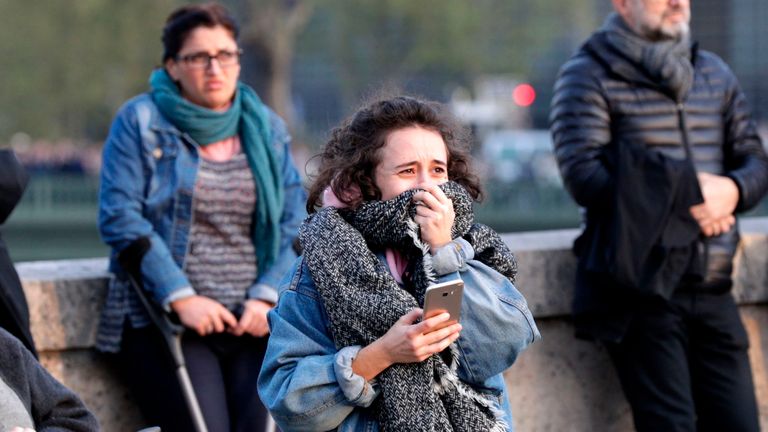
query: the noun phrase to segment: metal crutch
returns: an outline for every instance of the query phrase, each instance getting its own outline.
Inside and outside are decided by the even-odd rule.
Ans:
[[[151,246],[150,240],[146,237],[140,237],[118,254],[118,261],[127,274],[130,282],[149,316],[160,331],[173,359],[178,379],[196,432],[208,432],[204,419],[187,370],[181,346],[181,340],[184,330],[183,326],[172,321],[169,315],[158,305],[149,299],[143,287],[140,268],[141,260]]]

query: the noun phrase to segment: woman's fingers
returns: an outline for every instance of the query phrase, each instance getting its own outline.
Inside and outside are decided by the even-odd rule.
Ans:
[[[416,207],[416,214],[413,220],[420,226],[421,232],[421,240],[428,244],[433,252],[445,244],[449,243],[452,239],[451,232],[455,217],[455,213],[453,209],[453,203],[438,186],[433,184],[420,186],[424,189],[415,193],[413,197],[414,202],[421,204]]]
[[[261,337],[265,336],[269,333],[269,329],[267,321],[257,321],[252,327],[249,333],[256,337]]]
[[[414,330],[418,333],[419,337],[416,345],[423,347],[428,347],[445,340],[449,338],[455,334],[458,335],[462,328],[461,324],[457,323],[450,319],[450,314],[445,312],[429,318],[414,326]]]
[[[220,303],[207,297],[196,295],[172,302],[172,308],[178,315],[184,325],[196,331],[199,335],[204,336],[216,332],[224,332],[227,326],[232,327],[237,326],[237,321],[233,314]]]
[[[237,320],[229,310],[221,304],[213,300],[210,301],[214,304],[208,311],[208,324],[205,329],[207,334],[224,332],[229,327],[237,327]]]
[[[420,318],[423,312],[422,308],[414,308],[399,319],[398,320],[395,325],[409,325],[413,324],[416,320]]]
[[[263,337],[269,333],[269,328],[267,318],[267,313],[271,310],[274,305],[264,301],[251,299],[246,301],[243,314],[237,327],[240,333],[246,332],[256,337]]]
[[[461,325],[457,323],[431,332],[422,336],[419,346],[416,351],[416,354],[419,361],[422,361],[432,355],[441,352],[458,339],[461,329]]]
[[[223,332],[225,328],[224,323],[219,313],[214,313],[210,318],[210,319],[212,323],[213,331],[217,333]]]
[[[210,333],[209,327],[210,328],[213,326],[206,322],[202,322],[193,328],[200,336],[204,336]]]
[[[452,209],[452,202],[436,184],[430,185],[420,185],[419,187],[423,189],[415,193],[412,200],[417,203],[421,203],[423,207],[436,211],[447,211],[448,209]]]
[[[424,335],[424,342],[429,345],[435,344],[448,338],[460,332],[462,328],[461,324],[456,323],[451,325],[450,325],[431,332]]]
[[[437,211],[444,206],[433,194],[427,191],[420,191],[415,193],[413,197],[413,201],[417,204],[417,212],[419,208]]]
[[[220,313],[219,317],[222,321],[222,327],[220,331],[224,331],[226,327],[235,327],[238,325],[238,321],[234,314],[225,307],[219,303],[220,309]]]
[[[212,318],[207,316],[200,320],[199,324],[195,328],[199,335],[204,336],[210,334],[214,332],[216,328]]]
[[[435,354],[441,352],[453,343],[459,338],[461,328],[459,324],[458,330],[453,330],[445,337],[436,341],[428,346],[431,348],[430,355]]]
[[[243,313],[239,320],[235,326],[230,326],[228,330],[230,333],[236,336],[240,336],[249,330],[252,324],[253,316],[244,309]]]
[[[447,312],[443,312],[431,317],[424,320],[420,323],[416,325],[416,330],[420,333],[428,333],[440,327],[444,326],[444,323],[450,319],[450,314]]]
[[[423,311],[419,308],[414,308],[400,318],[384,336],[379,340],[390,357],[390,363],[409,363],[422,361],[431,355],[441,351],[456,340],[461,330],[461,325],[450,320],[450,314],[442,313],[415,324],[412,323],[422,317]]]
[[[432,202],[441,204],[446,205],[452,203],[452,202],[443,191],[438,184],[426,184],[424,183],[419,185],[419,189],[420,188],[424,190],[416,193],[424,194],[424,199]]]
[[[441,313],[426,319],[418,323],[412,324],[417,320],[423,317],[423,310],[419,308],[414,308],[408,313],[400,318],[395,325],[406,326],[405,331],[406,337],[411,340],[413,346],[425,344],[421,339],[424,335],[429,334],[442,327],[446,327],[446,323],[450,320],[450,314],[446,312]]]
[[[209,318],[210,311],[212,307],[211,300],[202,296],[195,295],[177,300],[171,303],[171,307],[178,315],[182,323],[186,326],[193,329],[202,336],[208,333],[213,324]]]
[[[255,316],[244,328],[245,331],[255,337],[261,337],[265,336],[268,332],[268,325],[266,319],[257,319]]]

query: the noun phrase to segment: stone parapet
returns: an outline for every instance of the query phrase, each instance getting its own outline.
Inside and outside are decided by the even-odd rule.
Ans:
[[[523,354],[515,365],[505,374],[518,430],[525,431],[567,430],[572,431],[632,431],[630,412],[604,350],[597,344],[574,339],[569,317],[575,261],[570,249],[578,230],[551,231],[505,234],[504,240],[516,254],[519,262],[518,287],[525,294],[544,338]],[[32,332],[40,352],[43,365],[65,384],[80,394],[100,420],[105,431],[131,431],[143,427],[140,414],[114,369],[113,359],[93,349],[100,310],[104,301],[109,276],[106,259],[79,260],[19,263],[17,267],[29,302]],[[761,427],[768,431],[768,217],[742,220],[741,227],[743,234],[734,271],[734,291],[751,343],[750,355],[761,413]]]
[[[70,349],[88,349],[94,346],[99,314],[107,292],[107,285],[110,275],[107,270],[108,262],[103,258],[62,261],[44,261],[21,263],[16,266],[26,294],[30,310],[30,324],[37,349],[42,352],[59,351]]]
[[[105,300],[109,278],[107,258],[97,258],[62,261],[45,261],[20,263],[16,267],[23,284],[30,311],[30,325],[40,357],[41,363],[57,378],[80,395],[99,420],[104,431],[134,431],[140,429],[143,423],[140,412],[131,398],[126,386],[120,379],[110,356],[96,352],[94,348],[100,311]]]

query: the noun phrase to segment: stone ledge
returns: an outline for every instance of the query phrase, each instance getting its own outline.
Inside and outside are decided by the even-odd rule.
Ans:
[[[519,263],[517,282],[518,287],[525,296],[533,313],[536,318],[561,317],[570,315],[573,292],[572,286],[577,262],[571,250],[573,240],[580,234],[578,229],[505,234],[501,237],[515,253]],[[742,241],[736,255],[733,277],[734,281],[733,294],[739,304],[752,304],[768,302],[768,218],[749,218],[741,221]]]
[[[25,281],[52,281],[109,278],[110,274],[108,270],[108,259],[104,258],[92,258],[86,259],[26,262],[17,264],[16,269],[21,279]]]
[[[106,296],[109,277],[107,259],[86,259],[65,261],[47,261],[20,263],[16,267],[23,284],[30,311],[30,326],[38,351],[48,351],[89,348],[94,347],[99,315]]]
[[[543,338],[523,353],[513,367],[505,372],[505,379],[510,395],[517,431],[634,431],[630,408],[624,397],[618,380],[603,346],[598,343],[574,339],[574,330],[569,320],[556,318],[536,319]],[[749,354],[760,414],[761,430],[768,430],[768,307],[764,305],[745,305],[740,307],[741,316],[748,334],[750,345]]]
[[[21,263],[16,266],[23,283],[30,305],[33,336],[41,349],[85,348],[93,346],[99,311],[104,300],[109,276],[106,258]],[[572,283],[576,263],[570,249],[578,230],[550,231],[504,234],[503,239],[516,254],[519,262],[518,286],[525,295],[536,318],[569,316],[572,297]],[[768,218],[753,218],[742,221],[742,243],[737,254],[734,272],[734,295],[740,304],[754,304],[768,301]]]
[[[569,319],[575,261],[570,249],[578,230],[553,231],[507,234],[502,236],[516,254],[520,263],[518,285],[527,298],[544,338],[523,354],[514,367],[505,373],[518,430],[632,430],[630,413],[614,374],[601,346],[573,339],[573,328]],[[142,426],[141,418],[124,385],[115,375],[108,356],[96,354],[93,350],[99,314],[105,298],[109,275],[105,258],[96,259],[21,263],[17,266],[30,306],[32,332],[41,355],[41,362],[60,380],[79,394],[96,414],[106,431],[136,430]],[[734,271],[734,290],[751,342],[750,355],[761,413],[761,426],[768,431],[768,319],[768,218],[742,220],[743,236]]]

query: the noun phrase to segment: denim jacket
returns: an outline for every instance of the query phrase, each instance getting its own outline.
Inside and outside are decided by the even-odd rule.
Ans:
[[[352,371],[351,363],[361,346],[351,346],[336,350],[323,303],[306,265],[300,257],[294,266],[292,276],[287,275],[281,287],[278,305],[268,315],[271,334],[258,383],[261,398],[283,431],[314,431],[335,429],[342,432],[363,431],[378,431],[380,427],[372,412],[367,409],[378,395],[379,390],[375,379],[369,382]],[[462,381],[487,396],[503,414],[506,422],[512,431],[512,416],[505,384],[502,374],[529,344],[541,337],[524,298],[506,277],[473,258],[472,246],[461,238],[440,249],[433,259],[439,282],[460,278],[465,282],[461,313],[462,332],[456,343],[459,354],[458,376]],[[386,267],[386,260],[380,255],[380,259]]]
[[[116,254],[140,237],[149,237],[151,246],[141,262],[141,271],[144,284],[159,304],[166,304],[183,290],[191,291],[189,282],[184,272],[184,263],[187,252],[193,212],[194,190],[199,163],[198,144],[161,115],[149,94],[142,94],[127,102],[117,114],[104,147],[99,200],[99,228],[102,238],[112,249],[110,269],[116,276],[110,288],[99,331],[98,347],[111,351],[119,350],[120,331],[127,314],[134,327],[145,326],[147,322],[116,260]],[[306,215],[304,208],[306,197],[299,174],[295,167],[289,150],[290,138],[281,119],[271,111],[272,143],[281,165],[285,198],[280,224],[282,236],[279,255],[272,267],[267,269],[259,268],[259,275],[247,293],[248,298],[277,302],[277,286],[296,258],[292,245],[301,222]]]

